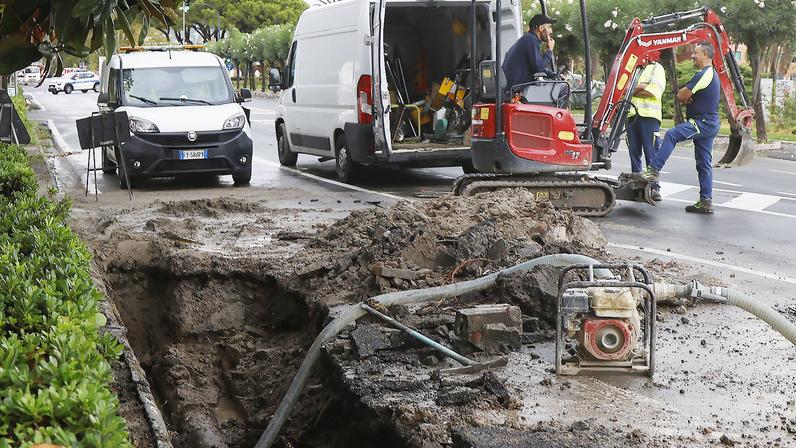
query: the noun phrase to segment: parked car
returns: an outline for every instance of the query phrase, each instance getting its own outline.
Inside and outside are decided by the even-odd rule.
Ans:
[[[41,80],[42,73],[41,72],[41,67],[36,65],[32,65],[18,72],[17,77],[17,81],[22,84],[27,85],[37,85]]]
[[[99,93],[100,87],[100,79],[95,73],[87,71],[75,72],[69,75],[56,78],[51,78],[48,82],[48,90],[55,95],[62,91],[67,94],[71,94],[75,90],[79,90],[85,93],[91,90]]]
[[[278,115],[275,124],[279,160],[282,165],[295,165],[299,152],[336,161],[338,178],[349,181],[363,165],[420,166],[462,166],[467,173],[472,170],[468,133],[471,101],[459,99],[460,104],[446,109],[457,112],[455,116],[447,115],[441,131],[455,129],[456,138],[429,138],[437,129],[435,112],[442,110],[435,98],[454,97],[470,85],[468,78],[459,78],[471,65],[469,61],[471,3],[454,0],[362,1],[344,0],[304,10],[297,23],[285,70],[271,69],[271,90],[280,91]],[[493,15],[496,5],[495,0],[478,1],[476,8],[477,24],[477,62],[494,59],[495,29]],[[501,37],[503,51],[507,50],[523,33],[520,2],[503,2]],[[442,91],[441,86],[461,86],[462,90]]]
[[[118,171],[120,185],[124,188],[129,185],[119,166],[126,170],[130,183],[140,178],[165,177],[201,174],[232,175],[235,185],[248,184],[251,178],[253,142],[246,109],[241,104],[252,99],[252,92],[246,88],[236,94],[224,63],[218,56],[202,51],[186,51],[179,47],[158,47],[140,52],[141,47],[129,48],[130,53],[113,55],[103,69],[102,88],[97,102],[101,110],[125,111],[128,115],[131,134],[130,140],[121,148],[105,147],[102,158],[102,172],[108,175]]]

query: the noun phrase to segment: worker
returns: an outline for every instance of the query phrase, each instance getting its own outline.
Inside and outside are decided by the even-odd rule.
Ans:
[[[702,41],[694,47],[691,56],[698,71],[686,85],[678,91],[677,100],[687,105],[687,120],[667,131],[660,147],[640,176],[644,180],[651,182],[658,182],[660,172],[671,155],[677,143],[687,140],[694,140],[696,166],[700,187],[700,199],[694,204],[686,207],[686,212],[693,213],[712,214],[712,153],[713,141],[720,128],[719,115],[718,111],[721,92],[719,76],[713,67],[714,47],[708,42]]]
[[[630,108],[628,115],[627,136],[632,173],[640,173],[645,166],[649,165],[659,143],[659,134],[662,117],[662,106],[661,101],[666,83],[665,69],[658,61],[660,57],[660,51],[655,51],[648,54],[649,63],[643,68],[641,73],[631,101],[634,106]],[[652,186],[651,198],[656,201],[661,201],[660,186],[656,181]],[[641,163],[642,151],[646,164]]]
[[[554,78],[557,74],[547,67],[553,67],[553,50],[555,42],[552,36],[552,25],[557,21],[543,14],[536,14],[529,20],[529,32],[516,41],[507,52],[502,68],[506,81],[506,88],[511,88],[512,86],[532,81],[535,73],[544,73],[546,77]],[[543,53],[541,48],[543,42],[547,43],[547,51]]]

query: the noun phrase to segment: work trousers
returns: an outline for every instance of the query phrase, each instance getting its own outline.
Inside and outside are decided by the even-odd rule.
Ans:
[[[650,166],[658,172],[662,170],[666,162],[671,155],[677,143],[687,140],[694,140],[696,166],[700,187],[700,199],[712,199],[712,151],[714,139],[720,128],[719,117],[703,117],[695,119],[691,118],[667,131],[657,152],[650,162]]]
[[[627,127],[627,138],[632,172],[637,173],[642,171],[643,167],[649,165],[657,150],[661,140],[656,136],[660,129],[660,122],[655,118],[636,116],[629,119]],[[640,160],[643,152],[645,163],[643,166]],[[653,185],[653,189],[659,189],[659,185]]]

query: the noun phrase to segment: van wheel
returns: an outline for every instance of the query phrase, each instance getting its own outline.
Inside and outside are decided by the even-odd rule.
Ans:
[[[72,85],[67,84],[67,85],[64,86],[64,93],[67,94],[71,94],[73,90],[74,90]]]
[[[102,159],[101,163],[102,169],[103,174],[108,174],[110,175],[116,173],[117,169],[116,165],[108,158],[107,153],[107,149],[102,148]]]
[[[339,179],[344,182],[350,182],[355,180],[361,170],[361,166],[351,159],[350,150],[348,146],[346,136],[343,134],[336,139],[335,150],[336,171]]]
[[[291,167],[296,166],[298,154],[291,151],[287,134],[285,123],[280,123],[278,130],[277,143],[278,157],[281,165]]]
[[[249,185],[251,178],[251,170],[240,174],[233,174],[232,178],[235,186],[242,186]]]
[[[95,92],[99,92],[100,84],[101,83],[95,83],[93,86],[93,91]]]

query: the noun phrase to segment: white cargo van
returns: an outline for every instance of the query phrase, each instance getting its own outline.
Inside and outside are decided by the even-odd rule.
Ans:
[[[131,138],[123,147],[124,161],[130,180],[146,177],[168,177],[190,174],[232,175],[235,184],[248,184],[251,177],[253,141],[246,111],[240,104],[251,99],[252,93],[246,88],[236,94],[223,61],[217,56],[203,51],[192,51],[163,47],[133,47],[126,53],[113,55],[102,70],[101,91],[97,101],[100,108],[126,112],[129,118]],[[110,147],[103,151],[102,168],[105,174],[115,173],[122,155],[119,148]],[[120,184],[126,188],[125,176],[119,175]]]
[[[283,165],[294,166],[299,152],[336,161],[337,174],[344,181],[350,180],[363,165],[432,166],[463,166],[467,171],[471,166],[468,134],[471,98],[465,99],[456,123],[445,121],[441,128],[459,126],[460,135],[449,139],[439,137],[438,117],[446,116],[434,99],[445,79],[457,80],[459,86],[472,87],[468,70],[484,60],[493,60],[495,43],[493,15],[495,4],[489,0],[476,0],[474,10],[470,0],[345,0],[304,10],[298,22],[284,71],[271,69],[271,90],[280,91],[278,116],[275,122],[279,160]],[[502,0],[501,48],[507,49],[523,34],[520,0]],[[469,59],[473,37],[478,45],[475,64]]]

